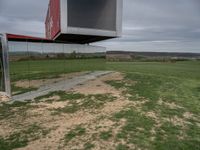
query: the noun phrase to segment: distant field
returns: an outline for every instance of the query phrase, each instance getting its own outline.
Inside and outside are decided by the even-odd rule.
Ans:
[[[195,79],[200,79],[200,75],[199,77],[200,71],[199,67],[200,65],[200,61],[184,61],[175,63],[155,62],[108,62],[107,63],[105,59],[85,59],[81,60],[50,60],[30,61],[10,62],[10,70],[11,76],[14,80],[25,79],[44,78],[49,76],[50,77],[54,75],[58,75],[64,73],[68,73],[80,71],[84,71],[105,70],[113,70],[120,71],[128,73],[132,72],[136,73],[140,73],[160,75],[170,77],[177,77]]]
[[[115,70],[124,72],[129,73],[137,73],[155,75],[160,76],[164,76],[168,78],[172,77],[182,79],[182,78],[187,79],[196,80],[200,80],[200,61],[182,61],[180,62],[173,63],[167,62],[107,62],[106,65],[107,69]]]
[[[35,114],[31,117],[36,117],[34,109],[39,111],[45,106],[48,108],[43,112],[48,112],[51,116],[45,116],[45,120],[49,117],[49,127],[53,118],[57,117],[58,126],[63,125],[63,116],[60,114],[66,114],[66,126],[71,117],[77,126],[71,126],[59,134],[64,134],[60,141],[60,146],[66,147],[66,149],[81,147],[81,149],[111,149],[122,150],[133,149],[180,150],[200,150],[200,61],[186,61],[174,63],[146,62],[107,62],[103,59],[91,59],[89,60],[72,60],[64,61],[60,60],[40,61],[36,61],[11,63],[11,76],[14,81],[25,79],[37,79],[54,78],[63,73],[67,73],[83,71],[106,70],[110,70],[118,72],[123,75],[123,78],[115,75],[106,78],[106,80],[94,81],[85,85],[80,85],[76,93],[55,92],[42,97],[37,98],[35,103],[21,104],[17,104],[9,106],[5,105],[0,107],[0,121],[10,123],[10,118],[17,122],[14,118],[21,117],[25,120],[29,118],[25,112],[29,110],[33,110]],[[12,135],[8,138],[0,137],[0,149],[6,147],[6,144],[10,144],[10,149],[29,145],[29,141],[25,138],[27,133],[24,126],[22,132],[16,132],[23,135],[25,142]],[[44,136],[49,134],[54,135],[58,129],[46,129],[46,120],[43,122],[39,122],[38,125],[43,125],[44,129],[39,127],[34,124],[29,131],[29,135],[33,134],[36,129],[38,135],[45,133]],[[79,123],[76,122],[70,114],[78,115]],[[91,93],[97,89],[106,93],[98,94]],[[85,121],[91,116],[98,116],[92,121]],[[54,109],[55,106],[59,106],[62,101],[64,107]],[[41,117],[47,113],[43,113],[37,116]],[[36,118],[36,122],[44,119]],[[30,66],[31,70],[24,69]],[[82,120],[79,118],[82,113]],[[116,93],[121,96],[116,97]],[[58,127],[59,132],[62,128]],[[105,113],[106,110],[111,113]],[[29,111],[28,116],[32,113]],[[46,105],[44,100],[46,97]],[[59,116],[61,118],[59,123]]]

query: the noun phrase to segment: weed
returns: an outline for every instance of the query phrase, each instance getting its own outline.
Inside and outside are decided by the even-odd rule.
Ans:
[[[65,144],[66,144],[70,141],[78,136],[81,136],[85,134],[86,133],[86,129],[79,126],[76,127],[76,128],[70,131],[65,135],[64,140]]]
[[[149,118],[148,118],[141,114],[133,110],[135,109],[131,108],[130,109],[121,111],[121,112],[115,114],[114,117],[116,120],[125,119],[126,119],[126,123],[125,124],[122,128],[117,135],[118,140],[119,139],[123,139],[129,143],[131,143],[139,146],[145,148],[149,146],[151,144],[148,142],[151,135],[150,131],[154,124],[155,122]],[[138,128],[144,129],[142,130],[138,130]]]
[[[116,150],[129,150],[129,147],[127,145],[119,144],[116,148]]]
[[[100,139],[105,140],[107,140],[111,138],[112,136],[112,131],[103,131],[105,132],[101,132],[100,135]]]
[[[17,102],[17,101],[11,104],[8,104],[4,103],[0,105],[0,120],[5,119],[13,118],[17,115],[24,116],[26,115],[26,110],[30,109],[28,108],[33,108],[35,107],[30,105],[30,101],[22,102]]]
[[[89,142],[88,142],[84,144],[84,150],[90,150],[95,147],[95,145]]]
[[[56,92],[51,92],[46,95],[45,95],[35,98],[36,101],[39,101],[46,98],[47,99],[54,96],[58,96],[61,98],[57,101],[61,101],[74,100],[80,99],[86,97],[82,94],[76,93],[67,93],[64,91],[54,91]]]
[[[13,84],[12,83],[11,87],[13,95],[17,95],[25,93],[32,91],[34,91],[38,89],[38,88],[31,87],[27,88],[19,87]]]
[[[74,113],[80,110],[85,109],[97,109],[104,105],[105,103],[113,101],[117,98],[115,97],[114,97],[109,94],[99,94],[95,95],[88,95],[83,98],[80,103],[78,103],[75,101],[69,101],[69,104],[63,108],[53,109],[53,113],[51,114],[55,115],[59,115],[61,113]],[[78,98],[83,97],[82,95],[80,96],[78,96]]]
[[[28,142],[36,140],[48,134],[49,132],[49,130],[44,129],[39,126],[35,124],[34,124],[25,129],[24,129],[20,131],[13,133],[7,137],[5,138],[0,137],[0,149],[5,150],[10,150],[27,146],[28,144]]]

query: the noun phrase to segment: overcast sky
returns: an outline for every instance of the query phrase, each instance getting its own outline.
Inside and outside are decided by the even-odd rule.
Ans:
[[[110,50],[122,50],[145,51],[163,51],[196,52],[200,52],[200,0],[124,0],[123,34],[122,38],[109,40],[104,42],[94,43],[97,45],[106,46]],[[44,22],[46,15],[47,8],[48,4],[48,0],[0,0],[0,32],[12,33],[39,36],[44,36]]]

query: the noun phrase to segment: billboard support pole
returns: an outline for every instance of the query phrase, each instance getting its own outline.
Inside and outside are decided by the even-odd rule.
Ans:
[[[6,92],[7,96],[11,97],[11,92],[10,79],[9,64],[8,52],[9,50],[7,38],[6,34],[0,34],[0,37],[2,49],[2,63],[3,71],[4,77],[3,75],[5,86],[5,91],[2,92]]]

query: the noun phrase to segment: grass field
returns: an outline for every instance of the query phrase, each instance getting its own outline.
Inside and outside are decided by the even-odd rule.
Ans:
[[[16,93],[14,95],[25,93],[36,89],[33,84],[32,86],[29,82],[29,88],[18,87],[14,84],[16,81],[25,80],[35,80],[44,79],[59,78],[61,74],[65,74],[74,72],[87,71],[101,70],[105,70],[106,66],[106,63],[104,59],[80,59],[78,60],[44,60],[30,61],[26,61],[10,62],[10,73],[11,77],[12,93]]]
[[[57,77],[59,75],[64,73],[68,73],[82,71],[104,70],[105,70],[106,66],[106,63],[104,59],[79,59],[77,60],[44,60],[30,61],[26,61],[10,62],[10,72],[12,81],[14,81],[23,79],[32,79],[30,80],[37,79],[41,79]]]
[[[16,116],[21,116],[26,123],[26,119],[32,117],[25,113],[30,109],[41,109],[40,103],[44,104],[40,101],[46,99],[46,105],[63,103],[64,107],[56,108],[49,107],[46,111],[50,113],[49,120],[57,120],[54,118],[64,115],[72,117],[78,115],[89,116],[83,119],[87,120],[91,116],[98,116],[95,120],[86,122],[82,120],[75,125],[62,130],[66,131],[60,141],[59,149],[114,149],[119,150],[134,149],[167,150],[171,149],[180,150],[200,150],[200,61],[186,61],[174,63],[150,62],[107,62],[102,59],[91,59],[89,60],[72,60],[64,61],[60,60],[21,62],[15,63],[11,63],[11,73],[12,81],[16,81],[24,79],[42,79],[58,77],[62,73],[68,73],[80,71],[109,70],[119,72],[123,75],[123,79],[116,80],[114,77],[103,81],[102,85],[96,84],[99,88],[104,85],[112,87],[110,91],[106,94],[95,94],[54,92],[42,97],[37,98],[35,102],[31,103],[9,105],[5,104],[0,106],[0,123],[11,122],[17,123]],[[38,124],[32,123],[25,128],[25,126],[17,124],[23,128],[23,130],[20,129],[13,133],[5,136],[0,136],[0,148],[11,150],[10,149],[22,147],[29,145],[29,142],[33,141],[48,135],[53,130],[57,130],[53,127],[47,128],[51,124],[45,125],[46,121]],[[127,99],[127,104],[112,110],[115,105],[119,105],[121,99]],[[106,107],[111,104],[112,113],[105,113]],[[119,97],[108,93],[113,91],[121,93]],[[36,133],[30,140],[29,135],[33,134],[36,125]],[[63,123],[63,117],[61,123],[57,122],[59,127]],[[24,137],[22,141],[18,138],[20,136]],[[69,117],[66,122],[70,122]],[[23,69],[30,67],[32,69]]]
[[[125,118],[129,121],[123,128],[118,138],[125,138],[131,143],[141,145],[138,147],[149,149],[200,149],[200,78],[200,62],[179,62],[174,64],[168,63],[123,63],[108,63],[107,65],[110,69],[126,73],[126,79],[137,82],[133,85],[128,85],[123,81],[118,82],[114,81],[110,81],[109,83],[117,88],[125,87],[127,90],[126,92],[130,95],[129,99],[133,101],[139,101],[143,98],[149,100],[141,108],[141,112],[153,112],[158,120],[157,121],[146,118],[133,109],[127,111],[123,111],[115,115],[116,119]],[[153,142],[150,140],[152,136],[151,131],[152,126],[157,125],[155,135],[155,141]],[[167,118],[173,120],[175,116],[175,124],[167,122]],[[145,131],[136,131],[137,127],[143,128]],[[194,115],[191,117],[186,116],[190,113]],[[187,125],[180,123],[184,121]]]

